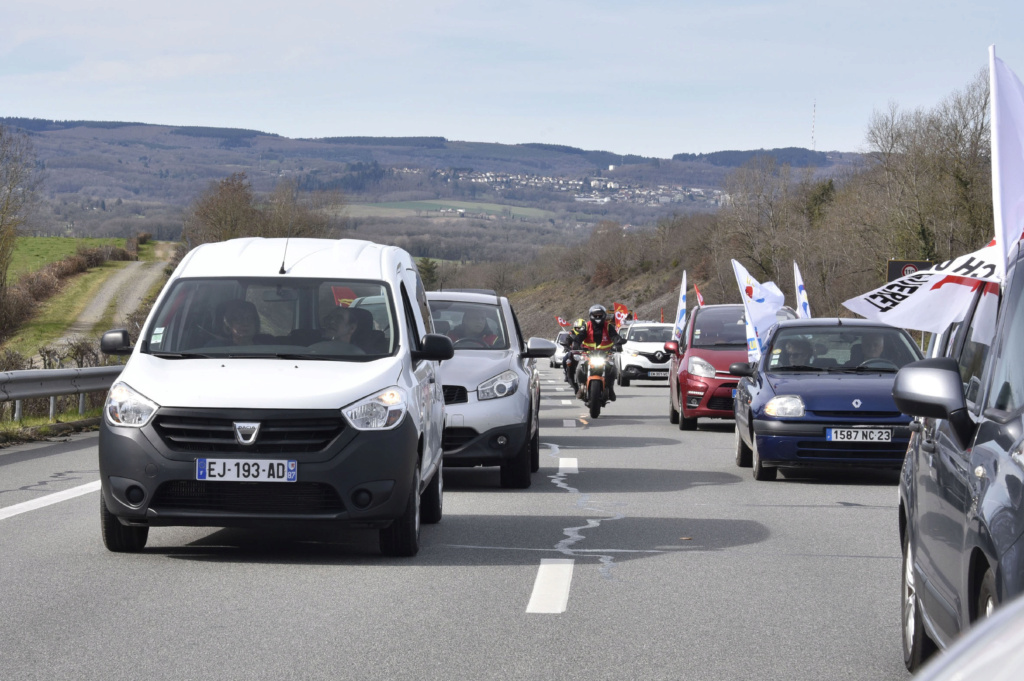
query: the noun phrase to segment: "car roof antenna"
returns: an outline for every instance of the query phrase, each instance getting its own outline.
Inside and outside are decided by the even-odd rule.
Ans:
[[[292,233],[293,219],[295,206],[293,205],[289,217],[288,232],[284,246],[284,251],[282,259],[282,263],[279,272],[280,276],[286,274],[285,264],[288,244],[290,237]],[[295,198],[295,187],[293,187],[293,204]]]

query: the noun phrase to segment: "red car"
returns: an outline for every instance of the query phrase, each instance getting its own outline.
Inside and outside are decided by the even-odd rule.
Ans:
[[[691,310],[688,316],[683,336],[679,342],[670,341],[665,344],[665,349],[673,354],[669,368],[670,396],[669,422],[679,425],[680,430],[695,430],[698,417],[734,419],[733,393],[739,379],[728,372],[731,363],[747,361],[746,338],[743,304],[728,305],[711,305]],[[778,319],[791,319],[797,316],[791,308],[783,307],[777,314]]]

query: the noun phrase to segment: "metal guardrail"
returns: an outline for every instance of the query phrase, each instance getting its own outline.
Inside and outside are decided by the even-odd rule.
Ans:
[[[15,400],[15,420],[21,421],[21,399],[50,397],[50,420],[54,420],[55,396],[59,395],[80,394],[79,413],[84,412],[84,397],[86,393],[108,390],[124,368],[123,364],[112,366],[72,369],[38,370],[24,370],[8,372],[0,372],[0,402]]]

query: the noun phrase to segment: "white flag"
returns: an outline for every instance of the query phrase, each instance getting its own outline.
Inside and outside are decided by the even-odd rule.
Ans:
[[[678,302],[674,329],[673,330],[672,339],[678,342],[684,333],[684,325],[687,308],[686,298],[687,284],[686,270],[683,271],[681,287]]]
[[[977,251],[898,279],[843,303],[850,310],[867,318],[897,327],[940,333],[952,323],[962,320],[973,296],[980,286],[985,286],[985,293],[998,293],[1000,278],[998,271],[1000,262],[1004,261],[1001,249],[994,240],[989,245]]]
[[[806,319],[810,319],[812,316],[810,311],[808,298],[802,277],[796,261],[794,261],[794,279],[796,290],[797,314],[799,318]]]
[[[776,313],[784,304],[784,295],[773,282],[758,283],[739,262],[731,260],[746,312],[746,319],[748,323],[748,358],[751,363],[759,360],[763,349],[763,340],[766,333],[777,321]],[[751,337],[751,326],[753,334]]]
[[[1000,59],[996,58],[994,46],[990,46],[990,69],[992,178],[995,236],[1002,257],[998,263],[1000,277],[1004,276],[1006,259],[1024,231],[1024,86],[1014,73]]]

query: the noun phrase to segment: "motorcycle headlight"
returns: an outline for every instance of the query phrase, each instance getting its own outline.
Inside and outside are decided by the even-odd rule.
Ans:
[[[764,410],[767,415],[786,418],[801,417],[805,416],[805,406],[800,396],[793,395],[780,395],[771,399],[766,405]]]
[[[512,394],[517,390],[519,379],[517,372],[510,370],[504,372],[485,381],[480,384],[477,389],[477,396],[479,400],[486,400],[504,397]]]
[[[113,385],[108,394],[104,410],[107,421],[110,425],[126,427],[140,428],[148,424],[159,407],[156,403],[143,396],[124,383],[118,382]]]
[[[408,400],[404,390],[395,385],[375,394],[362,399],[342,409],[342,413],[351,425],[358,430],[385,430],[394,428],[402,419],[408,408]]]
[[[606,362],[605,357],[601,356],[591,356],[589,360],[590,366],[594,368],[603,368]]]
[[[695,376],[710,378],[714,378],[716,373],[715,368],[708,362],[698,357],[691,356],[688,361],[688,373]]]

